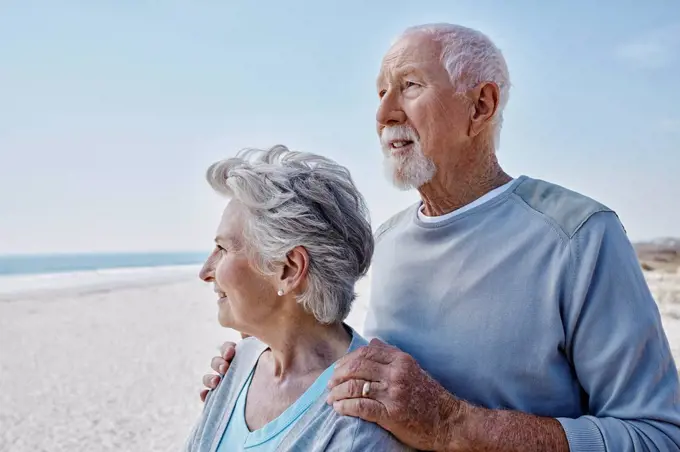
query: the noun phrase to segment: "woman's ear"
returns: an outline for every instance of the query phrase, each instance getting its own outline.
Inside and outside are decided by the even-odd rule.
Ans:
[[[296,292],[304,288],[308,272],[309,262],[309,256],[305,248],[301,246],[297,246],[288,253],[285,260],[280,277],[280,287],[285,293]]]

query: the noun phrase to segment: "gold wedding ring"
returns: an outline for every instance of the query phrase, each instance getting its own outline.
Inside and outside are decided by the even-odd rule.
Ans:
[[[366,398],[369,394],[371,385],[371,382],[367,381],[363,384],[362,393],[362,397]]]

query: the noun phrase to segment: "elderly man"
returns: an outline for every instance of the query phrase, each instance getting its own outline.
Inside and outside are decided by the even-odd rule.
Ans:
[[[598,202],[558,186],[523,176],[513,179],[498,165],[495,153],[510,85],[507,67],[501,52],[482,33],[456,25],[425,25],[407,30],[387,52],[376,84],[380,102],[376,120],[388,174],[400,189],[417,188],[422,200],[394,216],[377,230],[370,307],[364,334],[378,339],[341,359],[330,383],[332,390],[328,400],[338,412],[378,423],[407,445],[424,450],[459,451],[680,451],[680,384],[657,307],[645,283],[635,253],[615,213]],[[215,359],[212,367],[225,371],[227,360]],[[234,356],[230,347],[224,357]]]

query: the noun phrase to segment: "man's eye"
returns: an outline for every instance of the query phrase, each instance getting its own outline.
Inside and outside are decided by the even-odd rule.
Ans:
[[[216,245],[216,248],[220,251],[226,251],[226,249],[219,245]]]
[[[386,90],[383,90],[379,91],[379,98],[381,98],[381,99],[385,96],[386,92]]]
[[[418,84],[414,82],[411,81],[407,81],[404,83],[404,87],[407,88],[414,86],[418,86]]]

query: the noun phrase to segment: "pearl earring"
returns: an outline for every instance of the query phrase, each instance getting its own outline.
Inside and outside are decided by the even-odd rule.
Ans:
[[[277,293],[279,295],[277,296],[282,296],[284,295],[284,291],[283,289],[279,289]]]

